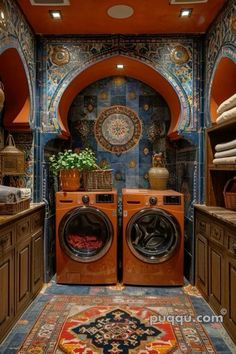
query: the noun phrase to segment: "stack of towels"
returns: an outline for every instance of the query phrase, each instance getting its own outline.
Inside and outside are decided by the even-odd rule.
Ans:
[[[219,124],[229,120],[236,120],[236,94],[235,94],[226,100],[218,107],[217,112],[217,116],[216,123]]]
[[[217,144],[215,147],[216,153],[215,151],[213,162],[215,164],[236,164],[236,139],[229,142],[220,144]]]
[[[18,188],[10,187],[2,185],[0,185],[0,203],[5,203],[10,204],[18,202],[26,198],[26,196],[24,192],[23,194],[20,188]],[[29,197],[28,195],[27,193],[27,197]],[[27,190],[28,192],[28,189]]]

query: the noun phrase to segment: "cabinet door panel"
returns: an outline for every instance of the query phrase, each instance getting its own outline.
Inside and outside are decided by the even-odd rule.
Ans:
[[[236,258],[234,257],[228,257],[227,259],[226,274],[226,289],[228,290],[226,294],[227,300],[227,312],[225,320],[226,322],[227,328],[232,336],[233,336],[234,341],[236,342]]]
[[[211,246],[209,248],[210,267],[209,271],[210,275],[209,292],[210,298],[210,303],[213,307],[215,310],[220,311],[220,310],[223,306],[223,290],[224,286],[223,281],[224,281],[223,270],[223,257],[221,253],[218,249]]]
[[[43,283],[43,234],[44,233],[40,232],[33,236],[32,241],[32,291],[34,295],[41,287]]]
[[[0,290],[0,340],[4,336],[6,328],[8,327],[13,318],[14,314],[14,250],[3,257],[0,261],[0,285],[1,283]]]
[[[196,241],[196,285],[198,286],[205,296],[207,296],[208,292],[208,245],[207,240],[203,235],[199,234],[197,234]]]
[[[32,240],[30,240],[26,243],[21,244],[18,246],[17,259],[16,269],[17,281],[17,300],[16,307],[17,305],[17,310],[22,307],[23,307],[27,304],[29,299],[31,296],[31,261],[31,246],[30,241]]]

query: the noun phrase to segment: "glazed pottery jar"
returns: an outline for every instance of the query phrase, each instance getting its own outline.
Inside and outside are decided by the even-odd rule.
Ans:
[[[164,160],[161,153],[160,154],[156,154],[153,156],[152,163],[152,167],[150,168],[148,173],[149,177],[149,181],[151,189],[158,190],[165,190],[167,187],[167,183],[169,176],[169,172],[165,166],[164,164]]]

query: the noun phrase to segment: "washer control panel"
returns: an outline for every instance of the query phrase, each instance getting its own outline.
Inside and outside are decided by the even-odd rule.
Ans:
[[[114,203],[114,195],[112,194],[107,193],[105,194],[97,194],[96,197],[96,203]]]

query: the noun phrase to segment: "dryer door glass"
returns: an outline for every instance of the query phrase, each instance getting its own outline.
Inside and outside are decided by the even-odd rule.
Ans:
[[[98,260],[107,252],[111,245],[113,237],[113,229],[110,221],[106,215],[101,211],[92,207],[80,207],[74,209],[66,214],[63,218],[60,224],[59,231],[60,244],[66,253],[68,255],[73,259],[82,262],[88,262]]]
[[[162,262],[170,258],[174,253],[178,245],[180,234],[177,222],[173,216],[160,209],[143,209],[132,217],[127,227],[127,241],[131,251],[135,256],[143,261],[150,263],[157,263]]]

